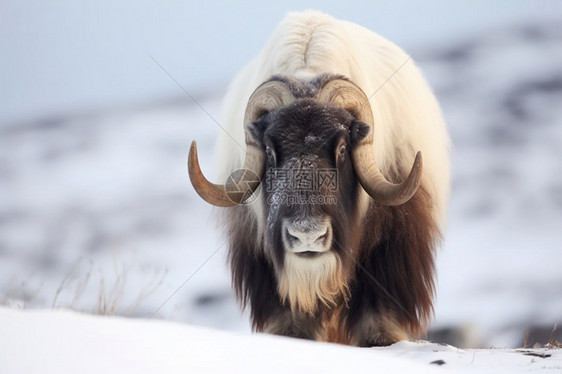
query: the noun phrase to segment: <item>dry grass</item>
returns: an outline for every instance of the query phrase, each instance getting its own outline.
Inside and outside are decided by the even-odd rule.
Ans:
[[[60,308],[102,315],[111,315],[134,316],[145,301],[159,289],[167,274],[167,270],[155,271],[142,283],[136,296],[132,297],[131,285],[127,288],[130,270],[134,268],[134,257],[128,262],[119,261],[115,254],[113,264],[113,272],[111,277],[103,276],[99,268],[99,280],[96,279],[97,273],[94,269],[94,265],[91,260],[86,266],[81,258],[75,262],[64,276],[57,288],[50,304],[51,308]],[[6,305],[12,308],[25,309],[32,307],[41,307],[49,302],[40,294],[45,293],[43,283],[33,286],[31,281],[19,281],[15,279],[10,283],[15,284],[0,297],[0,305]],[[96,280],[98,283],[97,290],[95,285]],[[110,283],[106,279],[111,279]]]
[[[93,265],[90,261],[90,266],[85,276],[79,279],[74,291],[74,295],[72,300],[70,304],[65,307],[71,309],[75,309],[77,303],[81,298],[90,279],[92,271]],[[73,281],[73,276],[79,266],[80,260],[75,262],[69,271],[65,275],[55,293],[51,307],[53,308],[62,307],[56,304],[61,294],[66,288],[70,286]]]
[[[27,281],[21,281],[15,278],[15,275],[9,283],[11,286],[4,292],[0,299],[0,305],[10,306],[10,308],[21,309],[26,309],[31,301],[35,300],[40,298],[41,290],[44,284],[32,285]],[[29,277],[33,277],[33,273],[32,275]]]
[[[130,316],[134,314],[145,300],[155,292],[161,285],[168,271],[154,273],[152,277],[140,290],[137,296],[132,303],[123,309],[119,310],[124,295],[127,277],[133,263],[119,265],[114,260],[114,280],[111,287],[106,288],[103,278],[100,281],[97,306],[96,307],[95,314],[108,315],[113,315],[117,314],[121,315]]]
[[[558,349],[562,348],[562,343],[561,343],[555,338],[555,334],[557,330],[557,324],[554,324],[554,325],[550,333],[548,340],[546,344],[542,344],[538,342],[534,344],[532,348],[541,348],[554,349]],[[529,336],[529,330],[525,335],[523,348],[527,348],[528,344]]]
[[[561,349],[562,347],[562,342],[561,344],[558,340],[554,339],[554,335],[557,329],[557,324],[555,324],[552,331],[550,336],[549,341],[545,346],[545,348],[556,349]]]

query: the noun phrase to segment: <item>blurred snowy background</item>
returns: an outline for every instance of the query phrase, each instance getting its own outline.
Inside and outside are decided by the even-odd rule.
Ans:
[[[287,11],[315,8],[370,28],[403,47],[421,66],[440,100],[455,147],[452,152],[453,185],[448,226],[438,258],[438,289],[433,339],[466,346],[516,346],[547,342],[556,323],[562,322],[562,6],[556,1],[513,1],[456,3],[436,0],[417,2],[348,1],[212,2],[99,1],[88,5],[67,1],[9,1],[0,4],[0,303],[17,308],[71,307],[82,311],[167,319],[237,331],[249,331],[248,317],[240,313],[230,290],[224,243],[215,227],[211,207],[198,198],[189,183],[186,170],[187,149],[192,138],[198,140],[203,170],[212,175],[214,142],[220,129],[220,102],[230,79],[259,49]],[[449,329],[466,331],[463,342],[445,336]],[[552,337],[560,339],[562,324]]]

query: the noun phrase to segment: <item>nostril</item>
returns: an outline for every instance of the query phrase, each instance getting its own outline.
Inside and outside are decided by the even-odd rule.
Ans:
[[[315,252],[323,252],[329,249],[332,241],[332,229],[329,222],[320,222],[298,221],[296,222],[283,222],[282,238],[287,250],[294,252],[312,251]]]
[[[314,241],[316,245],[317,244],[323,244],[326,239],[328,235],[327,231],[326,233],[325,233],[320,236]]]
[[[330,244],[332,236],[332,230],[331,225],[328,224],[326,227],[324,232],[319,235],[318,236],[315,240],[314,243],[317,245],[323,246],[324,247]]]
[[[300,241],[300,239],[296,236],[291,234],[289,230],[285,230],[285,236],[287,241],[292,245],[298,244]]]

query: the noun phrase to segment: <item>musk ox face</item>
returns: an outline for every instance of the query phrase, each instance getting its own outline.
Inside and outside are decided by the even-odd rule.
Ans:
[[[355,212],[356,196],[360,187],[354,172],[351,151],[368,126],[358,121],[346,109],[319,104],[311,99],[299,99],[291,104],[264,114],[248,128],[252,134],[265,150],[265,175],[262,185],[261,198],[264,204],[265,238],[265,249],[273,260],[277,275],[280,295],[293,308],[312,314],[318,306],[317,301],[329,306],[347,294],[347,266],[355,257],[351,240],[357,237]]]
[[[412,198],[420,183],[422,166],[419,152],[409,174],[401,184],[390,183],[380,171],[373,154],[374,121],[368,98],[358,86],[341,76],[321,75],[310,81],[301,81],[287,77],[274,77],[258,87],[250,97],[245,114],[246,155],[242,170],[252,170],[257,177],[248,184],[252,193],[262,184],[261,205],[263,209],[254,209],[253,223],[259,221],[264,229],[263,234],[252,231],[254,238],[244,238],[250,247],[260,248],[274,268],[279,298],[293,310],[311,315],[323,307],[339,305],[349,297],[349,279],[353,272],[361,230],[357,196],[362,188],[378,203],[390,206],[400,205]],[[216,206],[231,207],[241,203],[231,199],[227,192],[234,187],[230,181],[223,185],[212,184],[203,176],[198,163],[196,145],[193,141],[188,160],[189,174],[194,188],[203,199]],[[237,256],[253,256],[238,251]]]

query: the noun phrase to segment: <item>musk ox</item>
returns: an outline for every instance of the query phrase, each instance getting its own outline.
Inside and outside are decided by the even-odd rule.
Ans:
[[[385,345],[422,335],[433,312],[434,278],[434,254],[444,220],[449,186],[448,154],[449,140],[439,107],[431,90],[412,60],[398,47],[375,33],[352,23],[340,21],[320,12],[290,13],[278,27],[260,54],[242,70],[234,80],[224,101],[224,131],[218,144],[222,185],[208,182],[199,167],[196,144],[192,143],[188,161],[190,180],[203,200],[220,207],[229,247],[229,255],[234,289],[243,307],[249,307],[253,329],[281,335],[361,346]],[[229,191],[248,192],[237,200]]]

